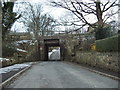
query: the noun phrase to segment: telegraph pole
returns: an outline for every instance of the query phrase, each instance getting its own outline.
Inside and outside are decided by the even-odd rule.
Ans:
[[[120,33],[120,0],[118,2],[118,11],[119,9],[118,14],[118,24],[119,30],[118,28],[118,33]]]
[[[120,0],[119,0],[118,5],[118,11],[119,9],[118,16],[118,21],[120,24]]]

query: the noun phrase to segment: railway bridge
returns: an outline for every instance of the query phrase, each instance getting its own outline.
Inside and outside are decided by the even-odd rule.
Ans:
[[[70,44],[74,46],[73,48],[75,49],[77,46],[80,46],[80,43],[83,41],[80,41],[84,38],[88,39],[89,38],[94,38],[94,35],[92,34],[69,34],[67,35],[62,35],[48,36],[43,36],[39,37],[38,42],[38,47],[39,59],[43,61],[49,60],[48,56],[49,48],[52,47],[59,47],[60,49],[60,55],[61,59],[59,59],[63,61],[66,56],[65,55],[65,51],[66,53],[65,49],[68,49],[69,45],[64,45],[68,42],[70,42],[74,41],[74,42]],[[74,51],[73,52],[74,54]]]
[[[60,49],[60,58],[61,56],[60,60],[63,60],[64,58],[64,48],[65,38],[67,38],[67,36],[63,35],[65,36],[44,36],[39,38],[38,43],[38,48],[39,56],[40,60],[44,61],[49,60],[48,55],[49,49],[52,47],[59,47]]]

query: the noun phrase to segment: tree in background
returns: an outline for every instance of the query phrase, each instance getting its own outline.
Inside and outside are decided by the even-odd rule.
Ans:
[[[18,12],[16,13],[20,13],[22,16],[19,20],[19,22],[23,23],[28,29],[27,28],[28,32],[32,32],[35,39],[37,40],[39,35],[43,36],[48,35],[54,34],[53,33],[53,29],[55,25],[56,21],[55,22],[54,18],[47,14],[43,14],[42,11],[43,13],[42,9],[42,5],[38,3],[32,4],[34,3],[28,2],[23,2],[22,5],[24,5],[22,9],[20,8]]]
[[[99,0],[89,0],[88,2],[77,0],[62,0],[60,1],[52,1],[51,4],[56,7],[61,7],[66,9],[73,13],[79,20],[79,21],[83,23],[83,25],[89,25],[90,27],[97,28],[96,31],[97,34],[99,31],[100,30],[103,28],[104,28],[105,24],[108,19],[119,12],[118,11],[117,9],[116,11],[112,8],[118,5],[117,2],[117,0],[111,0],[111,3],[110,0],[104,1],[103,2]],[[96,21],[95,23],[97,22],[97,24],[95,24],[91,23],[87,17],[90,17],[90,15],[94,16],[93,15],[96,17]],[[92,16],[91,18],[93,18]]]
[[[17,14],[13,12],[14,2],[3,2],[2,11],[2,40],[4,41],[6,37],[6,36],[9,32],[11,28],[15,21],[21,17],[21,15],[17,15]]]
[[[28,30],[29,32],[33,32],[35,39],[37,39],[39,35],[40,36],[46,36],[53,35],[53,30],[55,22],[55,20],[50,16],[46,14],[43,16],[34,17],[36,18],[33,20],[28,22],[27,24]]]

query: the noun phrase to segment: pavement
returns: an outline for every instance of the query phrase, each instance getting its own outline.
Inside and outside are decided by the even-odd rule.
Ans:
[[[5,88],[118,88],[119,84],[119,81],[111,79],[111,78],[95,73],[88,70],[84,68],[80,67],[78,66],[80,65],[66,63],[61,61],[53,61],[49,62],[45,61],[47,62],[39,62],[36,64],[31,67],[33,68],[31,68],[24,73],[15,81],[7,87]]]
[[[1,80],[0,84],[4,82],[8,79],[15,75],[16,74],[23,70],[27,67],[29,67],[36,62],[25,62],[27,63],[16,64],[9,66],[1,68],[0,69],[0,82]]]
[[[24,69],[25,68],[21,68],[15,71],[12,71],[5,73],[0,74],[0,77],[2,77],[2,79],[1,83],[8,79],[17,73]]]

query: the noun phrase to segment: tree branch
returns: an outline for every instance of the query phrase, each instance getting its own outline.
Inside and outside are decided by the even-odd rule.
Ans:
[[[113,7],[117,0],[115,0],[109,7],[103,10],[103,12],[107,11],[108,10],[112,7]]]

